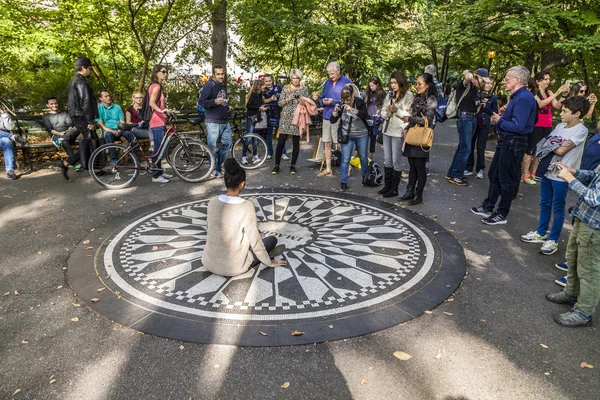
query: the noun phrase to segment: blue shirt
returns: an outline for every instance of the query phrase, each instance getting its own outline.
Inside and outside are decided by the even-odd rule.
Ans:
[[[273,118],[280,118],[280,114],[281,110],[278,104],[282,90],[281,86],[274,84],[272,88],[267,89],[266,87],[264,90],[263,95],[265,99],[270,98],[274,95],[278,99],[267,104],[269,108],[268,113],[268,117]]]
[[[574,208],[572,214],[573,224],[575,217],[579,219],[584,223],[594,229],[600,229],[600,167],[593,170],[577,170],[574,176],[576,179],[569,184],[570,189],[574,191],[580,199]]]
[[[125,119],[123,112],[120,106],[116,104],[112,103],[109,107],[105,107],[101,102],[98,106],[98,117],[97,121],[101,120],[106,127],[112,129],[117,129],[120,121],[124,121]]]
[[[526,135],[532,132],[533,130],[537,113],[537,104],[533,94],[525,87],[521,87],[510,96],[510,101],[503,115],[496,125],[496,129],[497,133],[501,134],[508,138],[517,135]]]
[[[580,169],[585,170],[593,170],[600,165],[600,132],[594,135],[589,141],[583,152],[582,160]]]
[[[324,83],[322,93],[320,97],[320,103],[324,106],[323,115],[323,120],[330,120],[332,114],[337,103],[341,102],[341,92],[345,85],[353,83],[350,79],[342,75],[341,74],[339,78],[334,85],[331,79],[327,79]],[[333,103],[329,105],[324,105],[322,101],[327,98],[333,99]]]

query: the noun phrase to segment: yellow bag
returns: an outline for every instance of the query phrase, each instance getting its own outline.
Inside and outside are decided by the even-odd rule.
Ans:
[[[352,167],[357,168],[361,168],[360,159],[359,157],[352,157],[349,163]]]
[[[431,150],[425,150],[424,147],[428,147],[431,148],[433,140],[434,134],[433,129],[428,127],[428,119],[422,114],[421,114],[425,122],[424,126],[417,125],[410,128],[406,134],[404,139],[406,144],[416,146],[420,146],[423,151],[428,152]]]

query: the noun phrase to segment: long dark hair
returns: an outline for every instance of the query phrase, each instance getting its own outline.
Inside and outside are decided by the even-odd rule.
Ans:
[[[365,101],[368,107],[371,101],[372,94],[375,93],[375,102],[378,108],[382,108],[386,94],[383,87],[381,80],[378,76],[371,76],[368,81],[365,93]],[[375,91],[373,92],[370,87],[370,82],[375,83],[376,87]]]
[[[407,78],[403,72],[399,71],[396,71],[391,74],[390,81],[394,78],[397,82],[399,87],[398,93],[396,95],[396,100],[394,101],[398,102],[404,98],[409,89],[409,86]]]
[[[541,91],[539,88],[537,84],[537,82],[544,80],[546,76],[552,77],[551,76],[551,74],[547,71],[540,71],[535,74],[533,78],[536,84],[536,94],[541,100],[546,94],[547,93],[543,93],[543,97]]]
[[[154,83],[160,83],[158,79],[157,73],[162,69],[165,68],[167,71],[168,69],[165,65],[159,64],[157,64],[153,66],[151,74],[151,82]]]
[[[414,112],[426,109],[428,98],[432,97],[437,101],[439,95],[438,90],[433,80],[433,76],[427,72],[423,74],[418,77],[423,78],[423,79],[427,86],[428,86],[424,93],[416,95],[412,105],[413,115],[416,113]]]
[[[584,96],[587,94],[587,90],[589,90],[589,85],[582,81],[578,81],[580,82],[575,83],[572,88],[569,94],[569,97],[581,95],[579,93],[580,89],[585,86],[586,88],[586,93],[582,96]]]

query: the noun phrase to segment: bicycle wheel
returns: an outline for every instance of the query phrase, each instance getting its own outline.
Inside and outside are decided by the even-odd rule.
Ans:
[[[263,165],[267,157],[267,145],[265,140],[260,136],[249,132],[237,140],[231,149],[231,156],[239,163],[242,168],[249,170],[257,169]]]
[[[172,163],[173,170],[178,177],[186,182],[193,183],[199,182],[207,179],[210,175],[214,168],[215,162],[215,158],[207,145],[200,141],[188,139],[186,145],[180,144],[175,150],[172,156]]]
[[[103,145],[99,147],[91,154],[88,167],[91,177],[99,184],[107,189],[121,189],[129,187],[136,179],[140,171],[140,165],[138,159],[133,150],[126,146],[112,143]]]

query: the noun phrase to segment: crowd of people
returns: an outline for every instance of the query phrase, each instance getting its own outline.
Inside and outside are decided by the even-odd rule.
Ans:
[[[507,103],[501,107],[488,71],[484,68],[464,72],[449,95],[437,81],[435,66],[429,65],[417,79],[413,93],[406,75],[401,71],[392,72],[386,89],[378,76],[371,77],[363,94],[343,73],[338,63],[332,62],[325,67],[328,76],[320,92],[309,93],[300,70],[294,69],[289,72],[290,83],[281,87],[270,74],[253,81],[245,98],[247,131],[259,134],[267,141],[267,159],[274,159],[272,174],[281,174],[281,161],[286,159],[286,142],[291,138],[290,175],[297,174],[301,136],[308,138],[309,116],[322,115],[321,141],[324,147],[324,167],[316,176],[322,178],[334,176],[332,157],[333,148],[341,148],[340,191],[348,191],[350,163],[354,155],[359,161],[363,183],[379,141],[383,152],[383,185],[377,192],[384,198],[397,198],[413,206],[422,202],[430,167],[429,156],[433,146],[409,143],[408,137],[419,127],[434,127],[450,108],[455,109],[458,145],[446,175],[447,182],[459,186],[469,186],[468,177],[483,179],[486,168],[485,151],[492,128],[498,136],[495,152],[487,171],[489,183],[487,196],[480,205],[472,207],[471,212],[482,217],[486,225],[505,225],[520,183],[540,186],[538,227],[520,237],[523,242],[540,244],[540,254],[550,255],[556,253],[566,214],[567,195],[570,189],[579,198],[571,213],[573,226],[566,250],[566,262],[556,266],[568,274],[557,281],[565,290],[547,296],[548,301],[574,305],[571,310],[554,318],[564,326],[587,326],[600,299],[600,132],[588,140],[588,130],[582,121],[593,113],[597,96],[588,93],[588,86],[580,82],[572,86],[568,80],[554,92],[550,90],[551,74],[543,70],[532,77],[524,66],[511,67],[502,81],[504,88],[510,95]],[[103,141],[110,143],[123,136],[130,143],[135,137],[149,139],[151,149],[160,146],[164,137],[168,113],[164,92],[169,70],[163,65],[154,65],[147,93],[133,92],[131,105],[124,112],[104,89],[95,96],[86,80],[93,68],[89,58],[81,57],[75,63],[76,73],[68,85],[69,113],[60,112],[56,97],[47,98],[48,113],[43,117],[43,124],[57,146],[64,148],[68,158],[57,163],[67,180],[70,165],[76,170],[85,170],[90,146],[81,142],[99,140],[95,127],[99,125]],[[220,224],[211,214],[231,213],[236,221],[244,221],[247,231],[256,224],[248,205],[239,196],[245,185],[245,171],[228,155],[232,140],[225,70],[222,65],[213,65],[211,78],[201,87],[197,102],[204,115],[208,144],[216,159],[212,177],[224,177],[228,192],[210,203],[209,224]],[[239,274],[260,263],[273,267],[283,263],[271,261],[269,254],[282,254],[271,239],[261,242],[257,232],[248,238],[249,254],[237,255],[234,270],[221,271],[213,259],[223,252],[223,242],[216,240],[205,254],[207,266],[215,263],[214,272],[229,275]],[[0,118],[0,138],[8,178],[17,179],[13,143],[26,141],[11,132],[14,128],[10,116],[4,112]],[[166,183],[171,178],[160,166],[160,160],[154,156],[153,182]],[[399,195],[403,168],[408,163],[408,179],[404,193]],[[241,164],[257,161],[256,146],[252,146],[254,153],[242,155]],[[128,131],[117,129],[120,123],[138,124],[139,128]],[[560,109],[561,122],[554,127],[552,109]],[[78,135],[82,136],[78,152],[72,148]],[[142,108],[145,95],[149,110]],[[114,163],[117,155],[109,154]]]

